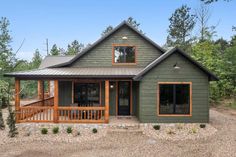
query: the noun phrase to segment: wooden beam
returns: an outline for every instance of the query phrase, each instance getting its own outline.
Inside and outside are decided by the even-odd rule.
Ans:
[[[20,80],[16,78],[15,81],[15,104],[16,118],[16,123],[20,122],[19,121],[19,117],[20,107]]]
[[[109,121],[109,80],[105,80],[105,123],[108,123]]]
[[[58,88],[59,88],[58,84],[58,80],[54,80],[54,112],[53,119],[55,123],[58,123],[59,118],[58,115],[58,102],[59,104],[58,95],[59,95]]]
[[[50,98],[50,80],[48,80],[48,91],[47,91],[49,95],[48,95]]]
[[[44,98],[44,82],[42,80],[38,80],[38,98],[39,100],[43,100]]]

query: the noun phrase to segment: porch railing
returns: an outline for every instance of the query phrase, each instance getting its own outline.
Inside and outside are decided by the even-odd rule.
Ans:
[[[54,97],[48,97],[50,98],[46,98],[46,99],[33,102],[20,107],[19,111],[17,111],[16,116],[17,121],[20,122],[52,122],[53,120],[53,113]]]
[[[53,122],[53,107],[49,106],[23,106],[25,107],[21,107],[18,116],[19,122]]]
[[[105,116],[105,107],[58,107],[59,122],[68,123],[68,122],[81,123],[104,123],[105,121],[104,114]]]
[[[63,107],[59,106],[55,111],[55,109],[53,105],[53,97],[49,98],[48,98],[43,101],[38,101],[30,103],[20,107],[19,111],[16,113],[16,117],[18,122],[52,122],[71,123],[105,123],[105,107],[101,106],[95,107]],[[56,118],[55,113],[58,113]]]

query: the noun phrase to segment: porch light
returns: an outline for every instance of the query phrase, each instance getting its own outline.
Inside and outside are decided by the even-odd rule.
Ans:
[[[176,62],[173,67],[174,67],[175,70],[179,70],[180,68],[177,63],[178,62]]]
[[[111,83],[110,88],[113,89],[114,87],[113,83],[112,85]]]
[[[123,40],[127,40],[129,38],[127,36],[123,36],[122,39]]]

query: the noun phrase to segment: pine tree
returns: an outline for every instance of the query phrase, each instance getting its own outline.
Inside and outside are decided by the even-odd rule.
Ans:
[[[15,113],[12,109],[11,105],[9,103],[8,105],[8,110],[9,114],[7,120],[7,124],[9,127],[9,132],[8,136],[11,137],[15,137],[18,133],[15,123],[16,123],[15,114]]]
[[[58,48],[56,44],[54,44],[51,49],[50,51],[50,55],[60,55],[60,50]]]
[[[168,31],[169,34],[167,38],[167,45],[171,47],[174,46],[178,46],[185,50],[188,48],[192,40],[192,39],[190,36],[193,29],[195,25],[195,15],[191,14],[190,11],[191,9],[186,5],[182,5],[181,7],[175,10],[175,11],[169,19],[170,23]]]
[[[66,52],[65,55],[75,55],[82,51],[82,50],[84,47],[85,46],[81,43],[80,43],[76,40],[75,40],[70,44],[69,44]]]
[[[42,55],[41,57],[40,53],[38,49],[36,49],[32,59],[31,66],[32,69],[34,69],[38,68],[41,63],[42,59]]]
[[[102,33],[101,36],[104,36],[109,33],[113,30],[113,28],[110,24]]]

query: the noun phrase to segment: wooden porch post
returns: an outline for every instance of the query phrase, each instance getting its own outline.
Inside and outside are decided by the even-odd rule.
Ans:
[[[54,80],[54,113],[53,111],[54,114],[53,119],[55,123],[58,123],[58,118],[59,120],[58,113],[58,102],[59,104],[58,95],[58,80]]]
[[[15,79],[15,104],[16,118],[16,123],[20,122],[19,121],[19,117],[20,107],[20,80],[16,78]]]
[[[109,121],[109,80],[106,80],[105,83],[105,123],[108,123]]]
[[[40,80],[38,80],[38,99],[43,100],[44,98],[44,81]]]
[[[38,80],[38,99],[40,100],[44,100],[44,81],[42,80]],[[42,107],[44,105],[44,101],[42,101]]]

